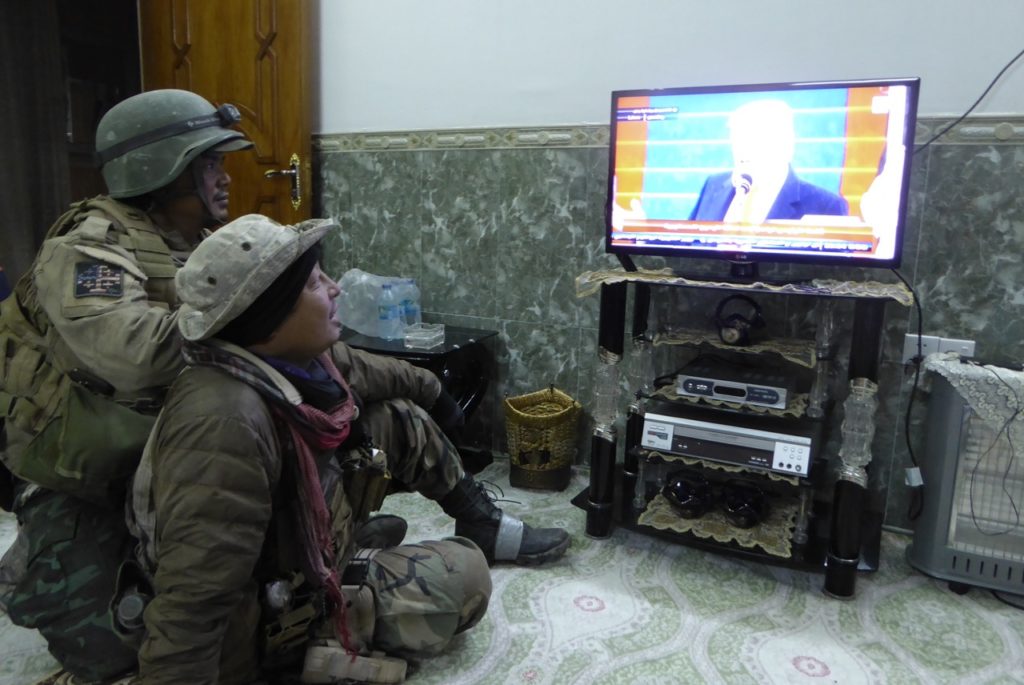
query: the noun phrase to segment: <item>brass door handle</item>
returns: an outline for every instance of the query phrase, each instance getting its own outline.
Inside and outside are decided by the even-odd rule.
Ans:
[[[301,204],[301,200],[300,161],[298,155],[293,153],[290,158],[289,168],[285,169],[267,170],[264,173],[265,178],[272,178],[282,176],[290,178],[291,184],[291,200],[293,208],[297,210]]]

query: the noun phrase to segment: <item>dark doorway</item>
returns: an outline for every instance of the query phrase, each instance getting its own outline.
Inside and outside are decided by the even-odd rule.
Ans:
[[[71,201],[104,192],[102,177],[92,163],[96,123],[112,105],[140,90],[140,77],[136,6],[134,0],[35,0],[31,2],[3,2],[0,11],[0,66],[5,96],[0,103],[0,131],[9,155],[0,169],[0,209],[6,225],[0,230],[0,264],[12,282],[28,268],[46,230]]]
[[[140,72],[136,5],[134,0],[58,0],[64,83],[68,110],[66,134],[70,169],[70,195],[72,200],[106,192],[101,175],[93,163],[94,133],[100,118],[114,104],[140,91]]]

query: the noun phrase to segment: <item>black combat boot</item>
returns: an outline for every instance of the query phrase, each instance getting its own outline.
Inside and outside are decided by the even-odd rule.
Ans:
[[[439,501],[442,509],[456,520],[455,534],[471,540],[481,548],[490,564],[505,561],[523,565],[536,565],[555,560],[562,556],[570,544],[570,537],[565,530],[558,528],[535,529],[500,510],[494,503],[482,484],[467,473],[449,494]]]
[[[355,530],[355,547],[360,548],[386,549],[400,545],[404,539],[408,526],[407,522],[399,516],[387,514],[380,514],[371,517]]]
[[[342,586],[360,586],[364,584],[368,571],[368,563],[378,551],[395,547],[403,543],[409,525],[402,517],[389,514],[379,514],[371,517],[357,528],[354,533],[355,552],[343,570],[341,578]]]

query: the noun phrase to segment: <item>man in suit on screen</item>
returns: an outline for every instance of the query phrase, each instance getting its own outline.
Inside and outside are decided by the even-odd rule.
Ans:
[[[848,215],[848,202],[840,195],[801,179],[795,173],[791,165],[795,141],[792,108],[781,100],[757,100],[742,105],[731,114],[729,125],[734,163],[733,171],[712,174],[705,182],[696,205],[689,218],[695,220],[758,224],[775,219],[789,220],[800,219],[806,215]]]

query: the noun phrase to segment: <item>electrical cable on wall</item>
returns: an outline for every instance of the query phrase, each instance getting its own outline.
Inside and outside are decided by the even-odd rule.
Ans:
[[[1022,49],[1000,70],[981,94],[969,108],[959,117],[930,138],[924,143],[916,148],[912,153],[916,154],[928,147],[936,140],[944,135],[967,117],[980,103],[1008,69],[1019,59],[1024,55],[1024,49]]]
[[[904,421],[905,440],[909,456],[914,470],[919,472],[919,466],[910,437],[911,414],[915,395],[919,385],[920,367],[923,357],[922,339],[923,323],[923,311],[918,296],[908,281],[894,268],[893,272],[911,292],[917,315],[917,355],[911,360],[914,366],[914,379],[909,395]],[[910,521],[916,520],[920,515],[923,509],[924,500],[923,485],[918,485],[911,488],[911,495],[907,515]]]
[[[904,424],[905,439],[908,452],[914,471],[919,474],[919,465],[913,450],[910,435],[911,412],[915,395],[919,386],[920,366],[923,360],[922,338],[923,332],[923,311],[916,293],[908,281],[894,268],[893,272],[906,286],[911,291],[917,314],[917,355],[911,360],[914,366],[914,379],[909,395]],[[915,149],[910,154],[915,155],[927,148],[935,141],[953,128],[967,117],[980,103],[1011,66],[1024,56],[1024,48],[1002,67],[981,94],[963,114]],[[923,509],[923,484],[911,488],[911,500],[908,506],[908,518],[912,521],[916,520]]]

